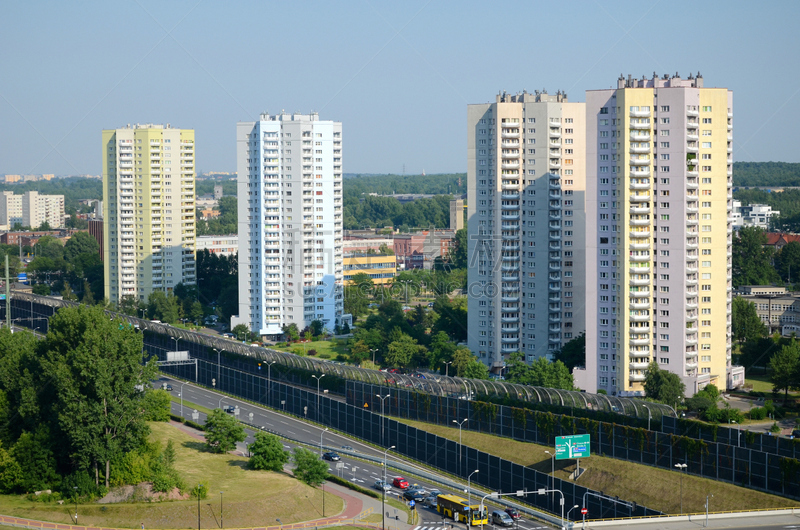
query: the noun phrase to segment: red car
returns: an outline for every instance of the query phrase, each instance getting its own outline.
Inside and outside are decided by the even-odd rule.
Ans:
[[[393,486],[397,488],[405,490],[409,487],[409,484],[407,480],[401,477],[395,477],[393,480]]]
[[[517,520],[515,519],[520,519],[520,515],[518,511],[515,509],[510,507],[505,509],[505,511],[512,519]]]

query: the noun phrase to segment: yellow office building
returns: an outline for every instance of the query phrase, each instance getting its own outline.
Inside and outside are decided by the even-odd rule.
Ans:
[[[105,297],[114,303],[128,296],[144,302],[153,291],[170,291],[178,284],[192,285],[196,283],[195,260],[195,170],[194,131],[190,129],[175,129],[168,125],[136,125],[114,130],[104,130],[102,134]]]
[[[392,255],[364,254],[353,254],[343,258],[343,276],[345,285],[353,284],[352,277],[360,273],[368,274],[372,279],[375,285],[389,284],[396,274],[396,256]]]

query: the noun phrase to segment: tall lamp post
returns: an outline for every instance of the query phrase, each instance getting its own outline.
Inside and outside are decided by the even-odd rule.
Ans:
[[[445,362],[446,370],[446,377],[449,377],[449,365],[452,364],[453,361],[448,361],[450,362]]]
[[[319,405],[320,383],[321,379],[326,375],[322,373],[319,377],[315,375],[312,375],[313,378],[317,380],[317,409],[316,414],[317,418],[315,419],[319,420],[320,416]]]
[[[78,522],[78,497],[77,486],[73,486],[73,490],[75,491],[75,501],[76,505],[75,516],[75,523],[77,526]]]
[[[384,420],[384,403],[385,399],[389,398],[390,394],[383,396],[379,395],[375,395],[381,400],[381,445],[385,445],[384,436],[384,428],[383,424]]]
[[[223,517],[223,493],[224,492],[220,491],[220,528],[224,530]]]
[[[477,469],[468,475],[468,486],[467,490],[468,496],[468,501],[467,522],[467,526],[471,525],[472,518],[471,499],[471,476],[479,472]]]
[[[550,455],[551,463],[551,482],[552,486],[550,487],[554,488],[555,484],[554,483],[554,466],[555,454],[550,452],[549,450],[545,450],[544,452],[549,455]],[[552,501],[554,497],[555,496],[551,495],[551,503]]]
[[[268,367],[268,399],[267,404],[269,405],[271,402],[271,367],[273,364],[277,362],[277,360],[273,360],[272,362],[266,363]]]
[[[461,468],[462,460],[461,456],[462,450],[461,451],[462,445],[462,427],[463,423],[467,422],[469,418],[465,418],[464,420],[460,422],[456,420],[452,420],[454,424],[455,423],[458,424],[459,428],[459,471]]]
[[[183,394],[182,389],[185,384],[187,384],[187,382],[183,382],[180,386],[179,395],[181,399],[181,413],[180,411],[181,417],[183,417]]]
[[[218,363],[217,361],[218,369],[217,379],[220,383],[220,388],[221,386],[220,370],[221,362],[221,352],[226,350],[221,348],[219,349],[215,348],[211,348],[217,353],[218,357]]]
[[[740,437],[741,431],[739,427],[736,428],[737,432],[737,447],[741,446],[740,445]],[[731,428],[730,425],[732,424],[736,424],[738,425],[736,421],[734,420],[729,419],[729,429]]]
[[[683,513],[682,494],[682,479],[684,472],[687,467],[687,463],[679,463],[674,465],[674,467],[679,469],[680,475],[680,511],[681,515]]]
[[[385,497],[386,479],[387,455],[388,451],[395,448],[394,444],[393,446],[389,447],[384,451],[384,455],[383,484],[381,488],[382,492],[382,530],[385,529]]]
[[[175,350],[177,353],[178,343],[181,337],[171,337],[175,342]]]
[[[558,492],[561,496],[560,502],[561,508],[561,514],[562,524],[561,526],[562,530],[565,528],[565,524],[564,519],[565,519],[564,508],[565,499],[562,491],[557,489],[553,489],[549,490],[543,488],[537,490],[537,494],[541,495],[545,495],[547,493],[553,493]]]
[[[322,456],[322,451],[323,437],[324,433],[328,431],[330,429],[326,428],[320,433],[320,456]]]
[[[373,367],[374,369],[375,361],[375,354],[378,350],[376,347],[375,349],[372,349],[368,350],[372,353],[372,357]]]
[[[572,510],[579,508],[579,505],[574,505],[573,507],[568,510],[566,517],[567,520],[570,520],[570,515]]]

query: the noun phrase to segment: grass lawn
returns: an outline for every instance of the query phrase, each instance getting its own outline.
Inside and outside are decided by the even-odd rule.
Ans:
[[[214,454],[203,451],[203,442],[167,423],[151,423],[151,439],[164,445],[171,439],[177,451],[176,467],[184,478],[188,487],[201,483],[209,484],[209,498],[200,501],[201,528],[220,528],[220,492],[223,492],[224,524],[226,528],[262,526],[276,524],[275,519],[279,517],[284,524],[288,524],[322,517],[322,491],[308,486],[286,474],[244,469],[247,458],[225,454]],[[198,505],[196,499],[153,503],[79,504],[79,521],[81,525],[139,528],[142,523],[148,528],[194,528],[197,523]],[[30,502],[22,496],[0,496],[0,513],[21,517],[68,524],[76,506]],[[325,516],[334,516],[343,510],[343,500],[328,492],[325,496]]]
[[[589,488],[667,513],[680,513],[680,473],[602,456],[592,456],[582,460],[582,467],[588,470],[580,477],[578,483]],[[691,513],[703,512],[707,494],[712,493],[714,497],[710,508],[712,512],[721,511],[800,506],[800,502],[708,479],[685,475],[682,483],[684,512]],[[551,472],[551,459],[543,452],[553,448],[470,431],[462,431],[463,444],[548,474]],[[397,419],[405,423],[440,436],[456,441],[459,437],[459,429],[413,421]],[[565,481],[575,469],[574,461],[555,461],[555,476]]]
[[[772,392],[772,384],[770,381],[769,374],[765,375],[760,373],[756,374],[748,373],[745,382],[745,386],[752,386],[753,391],[764,392],[768,394]]]
[[[305,345],[305,351],[311,350],[313,349],[317,351],[316,358],[335,360],[339,354],[346,356],[347,354],[344,346],[336,345],[331,341],[312,341],[307,343],[295,343],[285,347],[275,348],[273,349],[290,352],[294,350],[298,350],[303,351]]]

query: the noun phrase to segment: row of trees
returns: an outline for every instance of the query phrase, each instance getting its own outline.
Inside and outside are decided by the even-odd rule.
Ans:
[[[424,198],[404,203],[392,197],[367,195],[359,197],[352,194],[344,193],[344,211],[343,224],[345,229],[357,229],[365,227],[398,227],[403,231],[413,228],[427,228],[431,227],[444,228],[449,227],[450,213],[449,206],[452,195],[442,195],[431,198]]]
[[[40,238],[33,248],[34,257],[28,265],[26,270],[30,279],[34,283],[33,290],[35,294],[49,295],[53,293],[60,293],[68,300],[80,300],[90,305],[102,301],[104,294],[103,264],[99,254],[99,246],[95,238],[86,232],[75,232],[64,245],[60,239],[50,236]]]
[[[198,235],[221,235],[234,234],[238,233],[237,214],[237,196],[223,196],[218,202],[218,207],[220,215],[207,221],[203,219],[200,214],[200,210],[197,211],[196,226]]]
[[[0,485],[5,491],[27,491],[49,489],[71,491],[73,485],[110,485],[115,481],[124,481],[133,456],[147,453],[148,419],[163,419],[168,410],[169,397],[160,396],[148,386],[157,373],[156,361],[142,362],[142,335],[121,320],[110,320],[100,307],[83,305],[59,310],[50,320],[48,334],[38,342],[31,333],[0,330],[0,439],[6,454],[0,455],[5,470],[19,466],[21,481],[6,481]]]
[[[734,162],[733,166],[734,176],[737,186],[800,186],[800,163],[774,162]]]

